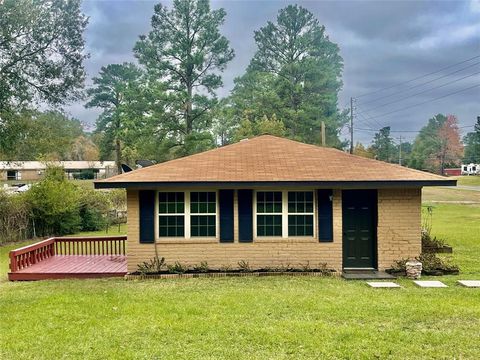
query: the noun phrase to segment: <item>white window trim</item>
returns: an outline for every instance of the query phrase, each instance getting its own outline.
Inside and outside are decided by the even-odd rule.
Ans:
[[[254,237],[254,241],[259,240],[272,240],[303,239],[318,240],[317,217],[317,198],[315,189],[292,189],[286,190],[273,188],[273,189],[267,188],[269,189],[254,189],[253,204],[253,217]],[[262,214],[275,215],[282,215],[282,236],[258,236],[257,229],[257,215],[264,215]],[[282,213],[263,213],[257,214],[257,193],[260,192],[282,192]],[[313,213],[288,213],[288,192],[313,192]],[[313,215],[313,236],[308,235],[304,236],[288,236],[288,214],[295,215]]]
[[[185,242],[185,240],[204,241],[219,240],[219,198],[218,189],[203,189],[188,191],[176,189],[170,190],[155,190],[155,213],[156,215],[154,220],[155,226],[155,238],[157,242]],[[215,215],[213,214],[191,214],[190,209],[190,196],[191,192],[216,192],[216,212],[215,216],[216,220],[216,235],[213,237],[191,237],[191,215]],[[184,216],[184,237],[159,237],[159,215]],[[159,193],[174,193],[179,192],[184,193],[184,213],[170,214],[159,214]]]
[[[285,223],[284,219],[285,209],[285,205],[284,200],[285,192],[281,190],[265,190],[255,190],[253,198],[254,199],[253,208],[254,219],[253,220],[254,226],[254,230],[255,238],[270,239],[281,238],[285,238]],[[282,237],[276,236],[264,236],[258,237],[257,219],[257,215],[278,215],[282,216]],[[278,212],[258,213],[257,210],[257,196],[259,192],[282,192],[282,212]]]

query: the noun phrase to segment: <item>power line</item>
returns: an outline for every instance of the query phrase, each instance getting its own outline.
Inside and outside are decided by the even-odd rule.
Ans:
[[[376,102],[380,100],[392,97],[397,95],[428,84],[439,80],[459,72],[480,64],[480,62],[478,62],[463,68],[450,73],[444,75],[426,82],[422,83],[416,85],[403,90],[401,90],[392,94],[386,95],[376,99],[362,103],[362,105],[364,105]],[[470,75],[472,76],[477,74],[479,73],[477,73]],[[413,96],[412,94],[408,97]],[[435,86],[434,88],[431,89],[435,89]]]
[[[438,86],[432,88],[426,89],[421,91],[390,102],[368,109],[367,111],[372,111],[404,100],[413,97],[433,90],[438,89],[451,84],[471,77],[480,74],[480,72],[476,72],[476,73],[471,74],[458,79],[453,80]]]
[[[390,132],[401,133],[419,133],[422,131],[420,130],[390,130]],[[353,128],[358,131],[378,132],[380,131],[380,129],[376,130],[377,129],[365,128]],[[470,128],[476,126],[474,125],[465,125],[467,126],[457,127],[459,129]]]
[[[399,86],[405,84],[410,83],[419,79],[438,73],[442,71],[456,66],[467,62],[475,59],[480,58],[480,55],[478,55],[473,57],[456,63],[442,68],[430,73],[420,76],[417,77],[394,85],[386,87],[370,92],[362,94],[356,97],[358,98],[373,94]]]
[[[402,108],[398,109],[382,114],[370,117],[369,119],[372,120],[377,118],[382,117],[395,113],[399,112],[428,103],[434,101],[439,100],[446,97],[457,94],[458,93],[472,89],[480,86],[480,84],[476,84],[478,85],[471,86],[454,92],[449,93],[445,95],[428,100]]]

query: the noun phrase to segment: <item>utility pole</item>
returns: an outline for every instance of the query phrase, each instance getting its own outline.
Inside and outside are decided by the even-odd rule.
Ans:
[[[402,165],[402,138],[400,135],[399,140],[399,165]]]
[[[325,124],[323,120],[321,123],[321,145],[324,146],[326,145],[326,139],[325,141],[326,137],[325,130]]]
[[[351,97],[350,106],[350,154],[353,154],[353,116],[353,97]]]

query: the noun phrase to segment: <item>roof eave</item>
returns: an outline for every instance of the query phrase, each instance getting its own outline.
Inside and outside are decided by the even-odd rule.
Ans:
[[[363,189],[386,188],[415,188],[427,186],[457,186],[457,180],[395,180],[341,181],[202,181],[166,182],[150,181],[128,182],[110,182],[108,181],[94,182],[95,189],[118,188],[134,188],[141,189],[165,187],[198,187],[203,188],[220,187],[224,188],[239,187],[270,187],[274,186],[297,187],[302,187],[309,186],[321,188],[340,188]]]

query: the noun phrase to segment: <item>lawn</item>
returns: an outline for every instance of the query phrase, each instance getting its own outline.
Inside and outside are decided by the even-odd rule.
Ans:
[[[480,186],[480,175],[476,175],[478,176],[461,176],[455,177],[453,178],[457,180],[457,184],[459,185],[474,186]]]
[[[451,202],[478,203],[480,206],[480,191],[475,191],[452,187],[427,187],[422,190],[422,198],[424,202]]]
[[[433,232],[454,246],[454,259],[462,268],[462,275],[440,278],[451,287],[444,289],[418,289],[409,280],[400,280],[403,289],[388,290],[367,288],[364,282],[346,281],[336,278],[295,277],[187,279],[147,281],[126,281],[119,279],[91,280],[66,280],[23,283],[0,282],[0,359],[53,359],[58,358],[101,359],[309,359],[314,358],[347,359],[475,359],[480,357],[480,289],[467,289],[456,286],[455,281],[460,278],[480,278],[480,263],[477,258],[480,254],[480,206],[436,204],[433,213]],[[1,248],[0,261],[4,273],[7,251]]]

